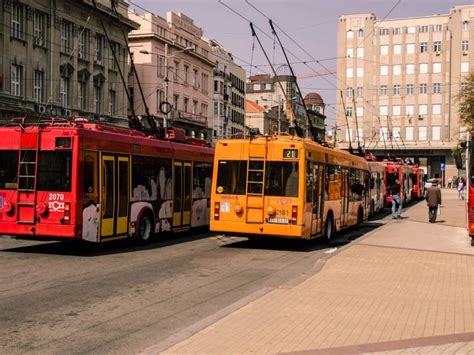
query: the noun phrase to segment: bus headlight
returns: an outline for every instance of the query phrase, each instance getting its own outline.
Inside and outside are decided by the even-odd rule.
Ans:
[[[47,204],[43,202],[42,202],[38,204],[37,203],[36,210],[39,215],[43,215],[47,213],[49,209]]]
[[[238,204],[234,207],[234,210],[237,215],[238,214],[242,214],[243,210],[242,206]]]
[[[4,200],[3,202],[3,206],[2,206],[5,213],[10,214],[13,210],[14,205],[13,204],[12,202],[8,200]]]
[[[267,211],[268,215],[270,216],[274,216],[276,214],[276,210],[272,207],[270,206]]]

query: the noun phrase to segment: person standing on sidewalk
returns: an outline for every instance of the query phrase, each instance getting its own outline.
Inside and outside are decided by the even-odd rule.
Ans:
[[[464,180],[463,178],[460,178],[457,186],[458,196],[458,198],[463,200],[464,198],[464,189],[465,185]]]
[[[439,205],[441,204],[441,191],[438,185],[438,181],[437,180],[433,180],[432,186],[427,189],[426,195],[426,199],[429,210],[429,222],[431,223],[435,223],[437,215]]]
[[[398,179],[396,179],[394,184],[391,187],[391,191],[392,211],[392,218],[394,219],[401,218],[402,202],[400,195],[401,188],[400,183]]]

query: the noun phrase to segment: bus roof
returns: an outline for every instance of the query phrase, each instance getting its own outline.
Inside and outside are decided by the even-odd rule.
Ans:
[[[329,163],[344,166],[351,166],[368,170],[368,163],[364,158],[353,155],[346,151],[341,149],[324,147],[320,144],[315,142],[310,139],[293,136],[259,136],[254,138],[240,139],[229,139],[219,140],[216,145],[216,156],[227,156],[236,159],[238,154],[242,157],[248,157],[248,147],[252,143],[257,145],[266,143],[277,146],[292,148],[303,148],[309,153],[305,156],[311,160]],[[224,153],[221,148],[225,146],[236,148],[231,149]]]
[[[148,147],[163,150],[164,155],[171,155],[177,151],[182,151],[191,156],[196,154],[204,156],[213,156],[214,149],[197,144],[176,142],[147,136],[142,132],[127,128],[117,127],[91,123],[81,123],[68,122],[59,124],[51,124],[27,126],[8,126],[0,127],[0,133],[4,133],[2,136],[4,137],[0,143],[0,149],[20,149],[20,136],[22,132],[31,133],[37,133],[41,128],[42,136],[71,136],[76,135],[87,140],[88,144],[82,146],[86,148],[113,151],[117,150],[121,147],[124,147],[123,151],[129,151],[138,154],[142,153],[147,155],[146,148],[138,151],[138,147]],[[42,139],[41,145],[42,149],[54,149],[54,139]],[[10,132],[12,134],[4,134]]]

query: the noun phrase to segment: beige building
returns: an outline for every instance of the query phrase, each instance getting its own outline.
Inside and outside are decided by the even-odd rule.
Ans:
[[[318,136],[321,141],[324,140],[325,132],[325,118],[324,111],[325,105],[320,95],[316,93],[310,93],[301,101],[297,93],[296,78],[290,75],[280,75],[273,77],[268,74],[258,74],[249,77],[247,81],[246,99],[263,107],[267,112],[272,111],[276,112],[278,117],[278,124],[280,132],[289,132],[293,115],[295,116],[298,124],[306,138],[310,136],[308,117],[316,130]],[[270,133],[265,129],[266,134]],[[272,114],[267,117],[275,116]],[[263,126],[267,127],[268,123]]]
[[[207,40],[211,48],[211,55],[215,65],[213,72],[213,93],[212,116],[213,142],[220,138],[241,138],[244,133],[245,127],[245,86],[246,74],[245,70],[234,62],[232,54],[222,45],[215,40]]]
[[[474,56],[470,48],[474,43],[474,5],[453,7],[449,14],[377,21],[374,14],[358,14],[339,17],[337,37],[338,43],[338,83],[336,128],[336,145],[348,149],[349,138],[356,147],[358,136],[362,145],[380,157],[389,153],[396,156],[412,158],[427,170],[429,176],[442,176],[444,166],[446,171],[445,180],[458,173],[451,155],[451,149],[456,148],[464,127],[459,126],[458,104],[455,98],[462,86],[464,78],[474,65]]]
[[[127,33],[138,25],[128,18],[128,4],[123,0],[115,1],[120,20],[113,13],[109,0],[96,0],[99,10],[95,10],[90,1],[64,0],[21,0],[0,0],[0,69],[0,120],[23,115],[42,117],[56,116],[85,116],[127,125],[127,97],[119,75],[119,67],[126,75],[128,71],[128,61],[127,44],[122,33],[121,28]],[[116,53],[119,65],[114,61],[111,49],[98,19],[103,20]]]
[[[212,93],[211,80],[213,76],[214,63],[211,57],[211,49],[208,43],[202,38],[203,30],[195,25],[192,19],[182,14],[168,12],[166,19],[154,14],[148,13],[141,15],[134,13],[129,14],[130,18],[140,24],[140,28],[130,33],[129,38],[130,49],[134,54],[134,59],[146,102],[149,108],[150,114],[155,115],[162,121],[165,115],[160,108],[163,102],[168,102],[172,110],[166,116],[168,126],[183,128],[187,135],[199,138],[210,139],[212,127],[212,116],[210,110],[212,102]],[[137,114],[144,114],[145,110],[139,89],[136,81],[132,79],[130,84],[133,91],[134,101],[134,108]],[[164,112],[168,111],[165,106]]]
[[[264,107],[267,112],[271,110],[277,112],[280,118],[278,121],[281,132],[289,132],[293,115],[305,136],[310,136],[308,120],[304,105],[306,105],[306,109],[313,125],[316,129],[319,139],[324,140],[325,125],[324,106],[321,97],[315,93],[308,94],[303,103],[297,94],[296,77],[289,75],[280,75],[273,77],[267,74],[258,74],[249,77],[247,81],[246,99]],[[314,100],[316,94],[318,100]]]

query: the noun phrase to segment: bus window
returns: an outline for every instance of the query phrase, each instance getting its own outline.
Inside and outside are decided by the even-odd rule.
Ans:
[[[212,164],[206,163],[195,163],[193,166],[193,198],[196,199],[206,198],[210,198],[211,185],[212,173]]]
[[[98,154],[95,152],[84,152],[84,202],[87,204],[94,204],[98,203]]]
[[[231,194],[242,195],[246,193],[246,187],[247,161],[235,160],[220,160],[218,165],[217,184],[216,192],[219,194]]]
[[[342,172],[340,167],[330,166],[326,167],[325,192],[325,200],[337,200],[341,198],[341,193],[343,193],[342,188],[343,188],[342,179]]]
[[[266,173],[265,196],[273,196],[298,197],[298,162],[267,162]]]
[[[0,150],[0,189],[16,189],[17,185],[18,165],[19,153],[18,151],[8,150]]]
[[[71,151],[40,151],[39,154],[38,168],[37,185],[37,190],[42,191],[59,191],[64,192],[71,191],[71,181],[72,159],[72,155]]]
[[[350,169],[350,179],[349,179],[351,194],[351,199],[354,200],[358,200],[362,199],[365,190],[364,183],[364,175],[363,171],[358,170],[354,169]]]
[[[168,200],[172,200],[172,177],[171,160],[144,156],[132,156],[132,201],[147,201]]]
[[[314,163],[312,162],[307,162],[306,171],[306,202],[313,202],[313,198],[314,180]]]

